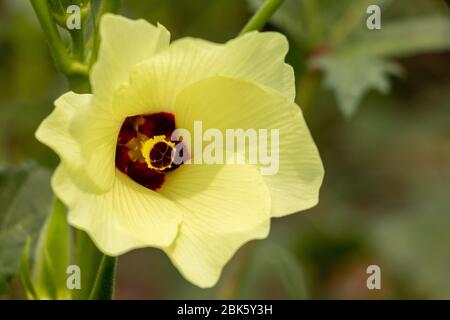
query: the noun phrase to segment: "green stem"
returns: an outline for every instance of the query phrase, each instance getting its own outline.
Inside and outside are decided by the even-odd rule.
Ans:
[[[75,260],[81,271],[81,290],[73,290],[73,299],[77,300],[84,299],[88,299],[90,296],[97,278],[98,270],[104,256],[103,252],[100,252],[90,238],[84,231],[76,230],[76,237]]]
[[[280,6],[283,4],[284,0],[267,0],[248,22],[244,27],[240,33],[240,35],[252,31],[256,30],[260,30],[267,22]]]
[[[84,31],[83,33],[84,28],[82,28],[78,30],[77,29],[71,30],[70,33],[72,40],[73,47],[72,49],[74,58],[79,61],[84,61],[85,56],[84,49]]]
[[[71,30],[70,33],[72,40],[72,54],[75,59],[79,61],[85,61],[85,52],[84,47],[85,49],[84,34],[84,27],[79,30]],[[90,93],[91,91],[90,83],[88,74],[79,75],[75,74],[73,75],[67,75],[68,83],[69,81],[69,86],[71,90],[77,93]]]
[[[40,24],[46,37],[56,66],[60,72],[67,76],[78,75],[87,75],[89,72],[88,67],[81,62],[72,59],[69,54],[62,40],[50,11],[47,1],[37,0],[30,0],[30,1],[37,16]]]
[[[74,76],[67,76],[67,77],[69,84],[69,88],[73,91],[80,94],[85,93],[89,93],[91,92],[91,88],[89,80],[90,79],[86,76],[72,75]]]
[[[111,300],[113,299],[115,283],[115,279],[117,263],[117,258],[104,255],[102,258],[92,290],[89,296],[89,300]]]

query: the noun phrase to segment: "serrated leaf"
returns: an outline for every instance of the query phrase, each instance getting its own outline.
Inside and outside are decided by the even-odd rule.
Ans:
[[[11,276],[18,274],[21,256],[25,242],[28,237],[35,237],[40,229],[49,211],[53,195],[50,186],[50,171],[46,169],[40,168],[34,164],[30,163],[16,167],[0,168],[0,279],[0,283],[7,283]]]
[[[67,268],[70,263],[70,254],[71,240],[70,229],[66,217],[64,205],[57,199],[55,199],[52,211],[41,231],[38,243],[36,248],[33,279],[39,296],[54,299],[66,299],[70,298],[70,293],[66,286],[66,280],[67,276],[66,272]]]
[[[388,93],[390,87],[390,83],[388,77],[391,75],[401,75],[401,69],[399,65],[383,59],[369,57],[365,58],[352,59],[345,56],[329,56],[314,61],[313,66],[318,68],[324,71],[324,85],[335,93],[338,104],[344,116],[351,117],[355,112],[363,96],[370,90],[375,89],[384,94]]]

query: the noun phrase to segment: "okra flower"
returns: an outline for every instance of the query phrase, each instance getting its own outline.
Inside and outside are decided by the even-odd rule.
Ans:
[[[210,287],[216,283],[223,267],[239,247],[250,240],[267,237],[271,217],[279,217],[310,208],[316,204],[323,175],[322,163],[299,108],[294,102],[295,91],[293,70],[283,61],[289,45],[282,34],[251,32],[221,45],[198,39],[186,38],[169,43],[170,34],[162,25],[154,26],[142,20],[135,21],[109,14],[103,17],[100,27],[101,41],[98,58],[90,76],[93,94],[65,93],[55,103],[55,109],[38,128],[36,137],[59,155],[61,161],[52,179],[52,189],[67,206],[69,223],[89,234],[100,250],[109,255],[116,256],[139,247],[155,247],[163,250],[186,279],[201,287]],[[176,146],[171,134],[178,128],[194,131],[194,121],[202,121],[203,129],[214,128],[222,132],[230,128],[279,129],[279,171],[272,175],[261,175],[259,164],[238,164],[174,163],[172,155]],[[186,153],[193,157],[195,151],[187,148]]]

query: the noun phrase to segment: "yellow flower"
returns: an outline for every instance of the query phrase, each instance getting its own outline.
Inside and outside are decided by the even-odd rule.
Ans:
[[[139,247],[156,247],[163,250],[186,279],[201,287],[210,287],[216,283],[223,267],[239,247],[250,240],[265,238],[269,231],[271,217],[279,217],[312,207],[317,203],[319,190],[323,177],[323,167],[317,150],[299,108],[294,102],[295,91],[293,70],[283,62],[288,49],[288,43],[282,34],[251,32],[221,45],[198,39],[186,38],[169,43],[170,34],[162,25],[154,26],[142,20],[135,21],[109,14],[103,17],[100,28],[101,38],[98,60],[93,67],[90,78],[93,94],[65,93],[55,103],[55,109],[42,123],[36,133],[37,139],[50,147],[59,155],[61,162],[52,179],[53,191],[69,208],[68,219],[70,224],[87,232],[102,252],[114,256]],[[172,164],[170,153],[176,145],[168,138],[175,127],[193,131],[193,122],[201,119],[204,128],[279,129],[279,171],[273,175],[261,175],[258,164]]]

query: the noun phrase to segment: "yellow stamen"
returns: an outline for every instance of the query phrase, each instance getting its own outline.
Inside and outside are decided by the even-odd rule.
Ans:
[[[156,167],[155,168],[154,163],[162,159],[162,157],[166,156],[166,154],[161,154],[161,159],[151,159],[150,154],[153,148],[159,143],[165,143],[168,149],[174,150],[175,148],[175,143],[166,140],[166,137],[163,135],[159,135],[147,140],[142,143],[141,151],[142,155],[143,156],[148,167],[148,168],[153,169],[158,171],[162,171],[164,170],[172,167],[172,161],[167,165],[166,166]],[[170,156],[172,156],[171,153]]]

